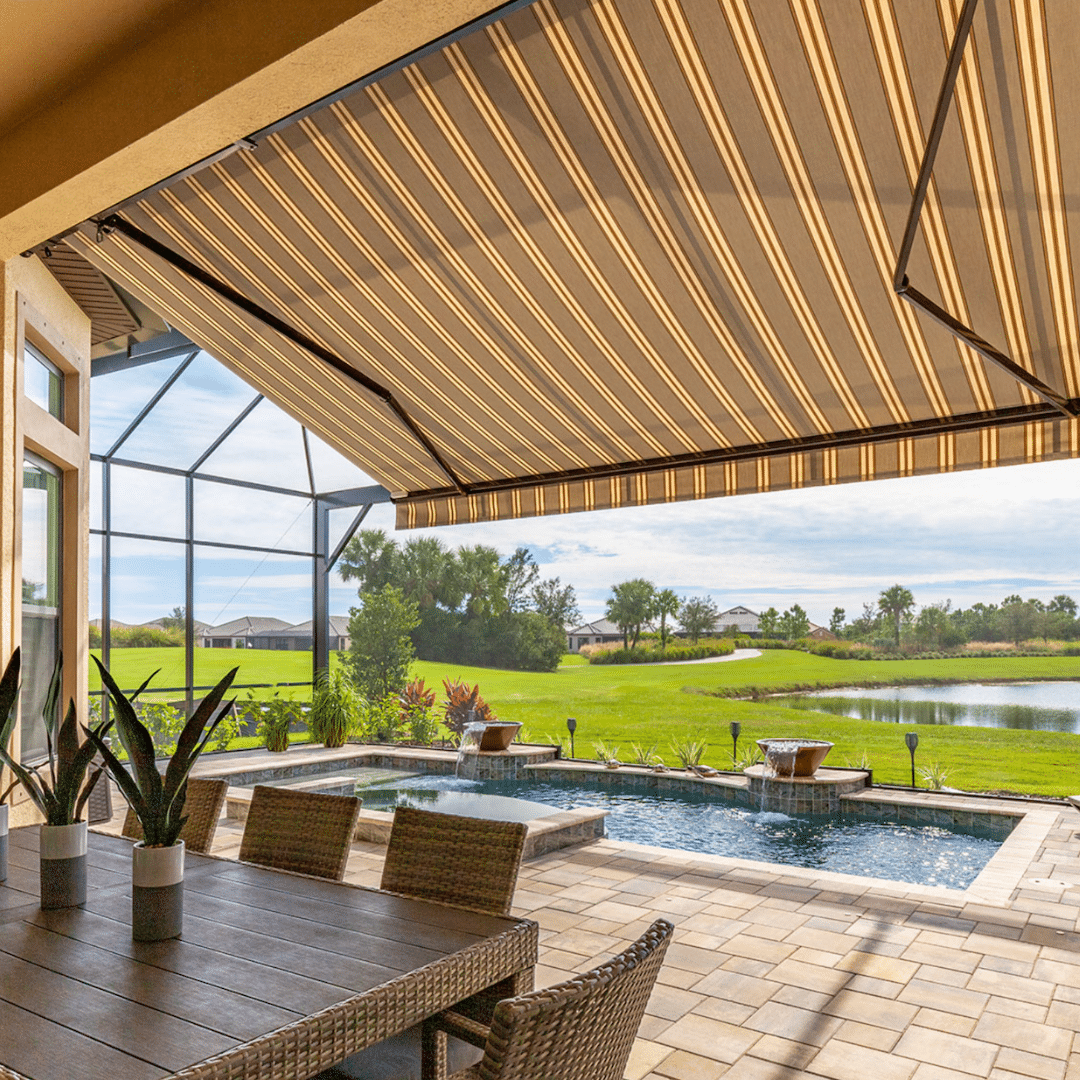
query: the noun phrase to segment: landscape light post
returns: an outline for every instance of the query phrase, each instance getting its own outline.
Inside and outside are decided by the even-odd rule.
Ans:
[[[917,733],[913,731],[905,734],[905,742],[910,753],[911,759],[911,785],[914,790],[916,785],[915,776],[915,751],[919,741]]]
[[[730,731],[733,742],[732,761],[734,767],[737,759],[737,743],[741,729],[741,723],[733,720],[730,724]]]
[[[577,723],[576,719],[571,717],[567,719],[567,727],[569,732],[570,738],[571,759],[575,759],[574,742],[574,734],[576,729]]]

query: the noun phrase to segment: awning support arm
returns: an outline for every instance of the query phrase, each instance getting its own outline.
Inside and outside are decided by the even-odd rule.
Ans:
[[[965,0],[952,41],[944,75],[913,194],[903,238],[900,246],[893,284],[894,291],[903,299],[927,315],[989,362],[1000,368],[1067,417],[1072,418],[1080,414],[1077,402],[1071,401],[1039,379],[911,285],[906,273],[944,129],[949,113],[966,46],[979,0]]]
[[[324,346],[191,261],[118,215],[92,221],[102,235],[117,232],[148,250],[179,271],[318,358],[386,404],[434,461],[458,493],[467,495],[469,488],[457,475],[430,439],[410,416],[390,391]]]

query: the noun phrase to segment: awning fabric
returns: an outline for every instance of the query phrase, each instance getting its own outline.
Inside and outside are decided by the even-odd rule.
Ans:
[[[538,0],[532,5],[124,209],[122,218],[390,391],[431,446],[370,390],[120,231],[101,236],[89,224],[68,241],[80,253],[394,492],[400,528],[518,517],[1077,457],[1079,426],[896,296],[890,284],[961,0]],[[922,292],[1068,400],[1080,398],[1080,343],[1070,228],[1080,187],[1080,131],[1055,113],[1055,103],[1080,101],[1080,19],[1066,2],[984,0],[976,15],[907,274]]]

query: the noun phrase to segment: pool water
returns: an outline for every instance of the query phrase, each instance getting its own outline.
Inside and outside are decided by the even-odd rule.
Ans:
[[[361,784],[356,787],[366,809],[389,810],[402,804],[454,813],[447,797],[488,795],[523,800],[561,810],[590,807],[608,810],[607,835],[613,839],[691,851],[957,889],[967,888],[999,848],[1001,840],[975,830],[965,832],[938,826],[841,818],[805,817],[747,809],[692,794],[616,791],[607,786],[569,785],[547,781],[469,781],[447,776],[406,776]]]

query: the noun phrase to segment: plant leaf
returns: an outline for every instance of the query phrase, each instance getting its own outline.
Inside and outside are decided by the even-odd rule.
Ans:
[[[155,762],[156,754],[151,735],[145,726],[138,718],[131,700],[126,697],[97,657],[93,657],[103,682],[116,708],[116,729],[122,745],[134,767],[137,784],[144,797],[151,801],[159,798],[162,788],[162,779]],[[139,692],[147,685],[145,681]]]
[[[106,767],[117,783],[123,796],[142,822],[146,807],[144,799],[135,781],[105,742],[104,735],[111,725],[111,721],[97,729],[85,729],[89,741],[93,743],[102,755]]]
[[[238,673],[238,667],[234,667],[218,683],[203,700],[185,725],[177,740],[177,746],[167,767],[164,785],[169,806],[206,743],[199,744],[199,739],[209,722],[211,734],[233,703],[214,716],[224,696]]]
[[[0,679],[0,748],[6,752],[16,720],[16,706],[18,701],[21,659],[21,649],[16,647]]]

